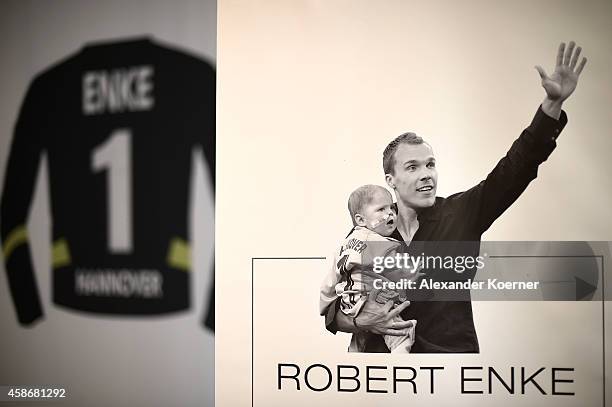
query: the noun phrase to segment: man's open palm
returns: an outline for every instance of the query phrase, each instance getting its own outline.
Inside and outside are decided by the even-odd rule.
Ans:
[[[583,57],[579,65],[577,64],[581,51],[581,47],[575,48],[575,44],[572,40],[566,50],[565,43],[561,43],[558,50],[555,69],[552,75],[549,77],[541,66],[536,66],[542,80],[542,84],[547,94],[547,96],[551,101],[562,102],[569,97],[576,88],[579,76],[588,60]]]

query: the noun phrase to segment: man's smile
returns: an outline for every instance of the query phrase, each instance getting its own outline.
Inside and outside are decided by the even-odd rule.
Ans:
[[[416,191],[421,192],[427,192],[433,190],[434,186],[432,185],[425,185],[416,189]]]

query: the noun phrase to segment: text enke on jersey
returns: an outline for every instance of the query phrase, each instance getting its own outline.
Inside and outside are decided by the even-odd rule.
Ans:
[[[154,87],[153,77],[155,72],[151,65],[146,65],[108,70],[86,71],[82,79],[82,108],[83,114],[88,115],[142,111],[150,110],[154,105],[153,91]]]

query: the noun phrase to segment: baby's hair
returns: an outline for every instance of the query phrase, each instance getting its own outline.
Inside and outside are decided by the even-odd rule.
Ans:
[[[348,200],[348,209],[354,226],[356,226],[355,215],[356,214],[361,212],[364,206],[370,203],[374,195],[377,190],[383,190],[391,196],[390,192],[383,187],[378,185],[368,184],[369,185],[364,185],[358,188],[351,193]]]

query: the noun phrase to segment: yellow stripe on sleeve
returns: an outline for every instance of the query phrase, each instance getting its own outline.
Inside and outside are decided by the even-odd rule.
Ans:
[[[55,269],[66,266],[71,264],[71,257],[69,247],[66,239],[62,238],[54,242],[52,250],[52,265],[53,269]]]
[[[10,256],[17,247],[28,242],[27,231],[25,225],[20,225],[12,230],[7,236],[3,246],[3,253],[5,261],[7,263]]]
[[[175,237],[171,240],[168,252],[167,261],[168,265],[174,268],[184,271],[191,271],[191,256],[189,243],[183,239]]]

